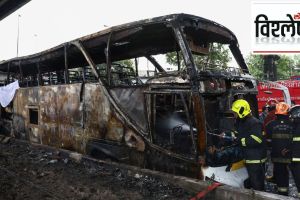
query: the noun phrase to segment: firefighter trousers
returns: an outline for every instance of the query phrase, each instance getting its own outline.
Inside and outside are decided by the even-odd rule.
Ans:
[[[249,176],[250,186],[255,190],[264,191],[264,187],[265,173],[265,164],[263,163],[257,163],[255,164],[246,164],[246,166]]]
[[[290,165],[290,169],[292,173],[293,177],[294,180],[298,191],[298,198],[300,198],[300,162],[292,162]]]
[[[290,164],[284,163],[280,163],[274,162],[274,168],[273,173],[274,171],[275,182],[277,185],[278,194],[283,195],[288,195],[289,180],[289,176],[288,165]]]

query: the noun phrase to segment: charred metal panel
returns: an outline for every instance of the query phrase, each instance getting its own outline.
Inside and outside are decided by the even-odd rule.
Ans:
[[[150,147],[148,152],[147,150],[147,156],[146,165],[148,168],[173,174],[187,176],[195,178],[203,179],[203,175],[200,169],[201,167],[199,164],[191,160],[188,160],[177,157],[172,154],[169,154],[162,149],[154,146],[153,145],[151,149]]]
[[[85,111],[86,115],[85,124],[85,131],[84,129],[85,134],[88,134],[90,138],[97,138],[102,139],[106,137],[107,130],[107,126],[108,122],[112,119],[111,106],[108,100],[103,93],[100,88],[99,84],[86,84],[85,87],[85,97],[84,95],[85,103]]]
[[[115,88],[110,90],[111,95],[112,95],[115,100],[120,106],[123,112],[127,113],[128,117],[130,117],[145,133],[148,130],[144,103],[145,102],[144,98],[144,94],[143,92],[145,91],[146,87],[140,87],[138,88],[135,87],[131,88]]]
[[[82,151],[81,148],[76,148],[76,143],[75,138],[84,132],[81,126],[82,114],[83,114],[80,105],[79,97],[80,93],[80,84],[73,84],[75,85],[70,85],[50,86],[40,87],[39,93],[40,97],[40,102],[41,118],[40,125],[42,137],[43,138],[42,143],[54,146],[61,147],[69,149],[77,149]]]
[[[13,123],[15,134],[21,136],[23,139],[25,134],[25,138],[30,138],[28,139],[32,142],[40,142],[41,138],[39,134],[39,129],[37,124],[31,124],[30,121],[30,114],[29,110],[30,108],[38,106],[39,102],[38,88],[30,88],[26,89],[20,89],[17,91],[13,107],[14,107],[14,112]]]
[[[108,132],[107,133],[105,137],[106,139],[110,140],[121,141],[123,137],[124,133],[124,128],[122,123],[113,116],[111,116],[107,125]]]
[[[198,146],[200,155],[204,155],[206,147],[206,128],[205,113],[204,115],[205,111],[203,100],[203,97],[197,95],[193,95],[192,98],[193,98],[195,115],[196,126],[198,131]]]
[[[18,90],[14,102],[14,127],[15,135],[24,138],[28,138],[32,142],[74,150],[81,152],[85,152],[87,142],[92,139],[104,139],[113,141],[122,142],[125,136],[125,141],[124,145],[139,151],[144,151],[145,144],[141,137],[128,128],[125,129],[124,122],[120,120],[118,114],[111,111],[111,106],[107,98],[103,93],[99,84],[69,84],[71,85],[48,86],[28,88],[23,88]],[[82,89],[84,90],[83,97],[80,97]]]

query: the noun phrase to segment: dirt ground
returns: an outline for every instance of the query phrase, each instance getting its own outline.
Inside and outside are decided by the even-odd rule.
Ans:
[[[162,180],[106,164],[91,162],[81,162],[68,158],[63,158],[58,151],[49,151],[41,147],[31,146],[25,143],[20,143],[11,139],[7,144],[0,143],[0,199],[6,200],[17,199],[29,199],[33,200],[38,199],[87,199],[91,200],[98,199],[112,200],[117,199],[181,199],[190,199],[193,195],[181,188],[175,186]]]

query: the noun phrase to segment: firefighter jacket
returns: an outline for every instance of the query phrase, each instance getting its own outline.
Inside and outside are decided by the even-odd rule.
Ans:
[[[277,115],[277,119],[274,120],[268,123],[266,127],[266,133],[272,141],[271,144],[272,151],[271,152],[271,158],[273,162],[282,163],[290,163],[291,159],[291,145],[293,133],[293,128],[294,128],[293,124],[289,119],[287,115]]]
[[[300,122],[298,122],[295,126],[294,132],[292,140],[292,161],[295,162],[299,162],[300,164]]]
[[[236,124],[236,129],[238,133],[238,137],[237,140],[239,143],[242,149],[246,165],[247,164],[253,164],[264,163],[266,160],[266,145],[264,137],[262,135],[262,123],[257,119],[250,115],[249,115],[242,119],[237,119]]]

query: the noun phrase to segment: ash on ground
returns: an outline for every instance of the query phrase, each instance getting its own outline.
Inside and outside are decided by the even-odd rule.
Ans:
[[[19,199],[29,199],[33,200],[38,199],[96,199],[112,200],[117,199],[173,199],[190,199],[193,195],[185,190],[163,180],[113,166],[106,164],[91,162],[79,162],[75,159],[65,158],[61,156],[59,151],[50,151],[40,147],[32,146],[26,143],[17,142],[12,139],[5,144],[0,143],[0,199],[6,200]]]

